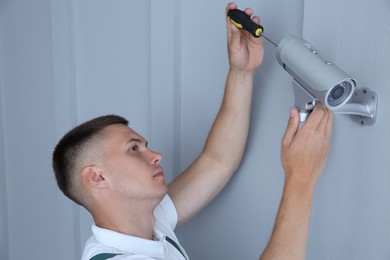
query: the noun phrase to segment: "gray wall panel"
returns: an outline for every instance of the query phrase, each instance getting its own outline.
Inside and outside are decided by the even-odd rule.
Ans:
[[[327,168],[318,185],[314,204],[310,235],[308,259],[390,259],[390,160],[390,134],[390,107],[387,101],[390,97],[389,83],[390,53],[388,46],[390,42],[389,29],[390,19],[389,15],[390,5],[388,1],[348,1],[305,1],[305,11],[303,33],[305,38],[352,76],[356,78],[358,87],[368,87],[376,91],[379,97],[378,120],[374,126],[360,127],[353,123],[348,116],[336,116],[331,152]]]
[[[116,113],[127,117],[134,129],[147,138],[152,148],[163,153],[163,164],[169,181],[192,162],[200,152],[222,99],[228,65],[225,36],[224,1],[192,2],[175,0],[165,1],[74,1],[60,0],[14,1],[1,1],[0,48],[1,111],[0,116],[0,231],[0,259],[40,259],[41,253],[45,252],[43,259],[78,259],[86,239],[90,236],[91,217],[86,211],[68,200],[57,189],[51,168],[51,152],[59,138],[74,125],[98,115]],[[390,185],[389,106],[387,102],[390,96],[388,72],[390,68],[388,1],[300,1],[238,1],[239,8],[252,7],[261,18],[267,36],[276,42],[289,34],[302,35],[328,57],[357,79],[359,87],[368,86],[379,94],[378,122],[369,128],[357,125],[347,116],[336,116],[331,151],[326,169],[317,186],[314,198],[307,259],[390,259]],[[256,75],[252,114],[252,124],[245,157],[239,170],[225,189],[205,210],[178,230],[180,239],[192,259],[256,259],[267,243],[271,233],[283,186],[283,173],[280,163],[280,141],[285,129],[289,111],[294,101],[290,76],[276,63],[274,47],[266,41],[266,51],[263,65]]]
[[[33,2],[27,1],[7,1],[3,3],[2,32],[2,67],[3,102],[2,107],[6,154],[5,159],[5,165],[8,218],[8,250],[10,259],[40,258],[43,251],[48,257],[55,258],[61,245],[57,244],[50,246],[52,241],[58,238],[57,228],[60,224],[56,216],[57,197],[48,195],[57,193],[51,167],[51,154],[54,129],[52,121],[54,117],[53,110],[53,100],[50,25],[50,6],[48,1]]]
[[[256,75],[253,101],[252,122],[246,155],[240,168],[226,188],[208,207],[181,229],[181,238],[188,253],[195,259],[257,259],[268,241],[280,199],[283,182],[283,174],[280,164],[280,140],[284,131],[290,108],[293,104],[291,80],[276,62],[274,46],[266,42],[266,52],[263,66]],[[182,52],[183,101],[182,116],[182,168],[186,167],[197,155],[201,150],[209,129],[221,103],[228,65],[226,46],[224,11],[227,2],[218,1],[208,4],[201,21],[190,15],[199,6],[199,2],[182,2]],[[276,2],[258,1],[240,1],[237,6],[242,9],[249,6],[260,16],[267,36],[275,41],[279,41],[284,35],[292,33],[300,35],[302,31],[303,1],[280,1]],[[193,28],[188,31],[183,28]]]

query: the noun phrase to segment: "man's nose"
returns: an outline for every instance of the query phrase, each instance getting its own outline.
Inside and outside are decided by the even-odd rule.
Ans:
[[[151,163],[154,164],[159,164],[161,162],[162,158],[162,154],[161,154],[158,152],[151,150],[150,149],[151,155]]]

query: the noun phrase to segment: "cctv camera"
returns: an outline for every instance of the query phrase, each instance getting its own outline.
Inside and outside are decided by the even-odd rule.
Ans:
[[[363,118],[370,118],[369,124],[373,124],[375,119],[377,98],[375,93],[368,89],[362,92],[356,90],[356,81],[345,72],[332,62],[320,55],[319,51],[304,39],[291,35],[281,40],[277,48],[277,59],[279,63],[293,78],[293,83],[295,98],[295,104],[298,108],[301,116],[301,121],[305,121],[308,115],[318,101],[324,104],[327,108],[332,109],[334,113],[359,115]],[[368,96],[363,98],[357,95],[362,95],[361,92]],[[363,104],[356,103],[356,100],[363,101]]]

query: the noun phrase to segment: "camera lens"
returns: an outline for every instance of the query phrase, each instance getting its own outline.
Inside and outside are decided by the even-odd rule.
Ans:
[[[333,87],[328,95],[327,100],[328,105],[332,107],[333,107],[337,106],[341,104],[349,97],[350,97],[350,94],[353,89],[353,85],[352,84],[349,80],[346,80],[342,82]]]
[[[341,97],[342,96],[344,92],[344,88],[339,85],[337,86],[332,90],[331,95],[333,99],[337,99]]]

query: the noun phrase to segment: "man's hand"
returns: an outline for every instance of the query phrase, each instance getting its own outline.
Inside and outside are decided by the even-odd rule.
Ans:
[[[227,33],[227,42],[230,68],[234,70],[249,72],[254,72],[260,65],[262,63],[264,50],[263,40],[262,37],[255,38],[247,31],[238,29],[236,26],[231,23],[229,18],[226,15],[227,22],[226,21]],[[234,3],[229,3],[226,8],[225,15],[229,10],[236,9],[237,5]],[[249,7],[243,11],[248,15],[252,17],[253,11]],[[259,17],[255,16],[252,20],[256,23],[260,23]]]
[[[299,124],[299,115],[296,108],[291,109],[291,114],[285,134],[282,140],[282,156],[281,154],[282,163],[286,176],[286,182],[290,181],[296,181],[312,185],[314,185],[318,179],[321,173],[328,155],[333,123],[333,113],[321,104],[317,104],[311,114],[302,128],[298,130]]]

